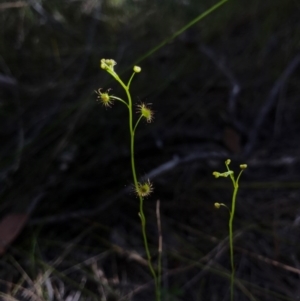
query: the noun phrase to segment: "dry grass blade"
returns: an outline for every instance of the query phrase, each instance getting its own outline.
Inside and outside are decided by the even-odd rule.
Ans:
[[[14,2],[8,2],[0,4],[0,10],[2,10],[14,8],[18,8],[25,7],[29,5],[27,2],[23,1],[16,1]]]

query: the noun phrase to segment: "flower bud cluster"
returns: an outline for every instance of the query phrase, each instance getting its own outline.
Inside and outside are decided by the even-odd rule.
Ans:
[[[114,72],[114,67],[117,63],[112,59],[101,59],[100,63],[100,67],[105,70],[109,71],[109,70]]]
[[[229,169],[229,166],[231,162],[230,158],[229,160],[228,158],[225,162],[225,164],[228,170],[229,171],[221,173],[216,171],[215,171],[212,173],[215,178],[224,177],[228,177],[229,175],[233,175],[234,173],[233,171]],[[240,164],[240,167],[241,171],[245,170],[247,168],[247,164]]]
[[[220,173],[216,171],[214,171],[213,174],[214,177],[215,175],[215,178],[223,177],[227,177],[232,174],[233,174],[233,171],[229,171],[222,173]]]
[[[245,170],[247,168],[247,164],[240,164],[240,172],[237,178],[234,177],[234,172],[231,170],[230,170],[229,166],[231,162],[230,158],[225,161],[226,169],[227,167],[227,171],[222,173],[215,171],[212,173],[215,178],[224,177],[228,177],[229,175],[233,183],[234,189],[238,190],[238,183],[241,175],[244,169]],[[215,208],[218,209],[222,206],[226,207],[229,211],[231,215],[231,212],[225,204],[216,202],[214,205]]]

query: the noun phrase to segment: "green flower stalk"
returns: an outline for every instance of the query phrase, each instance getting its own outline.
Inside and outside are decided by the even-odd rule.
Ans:
[[[242,164],[240,165],[240,169],[241,169],[237,178],[235,180],[234,173],[229,167],[231,160],[229,159],[225,161],[225,166],[226,164],[227,171],[222,173],[214,171],[213,174],[216,178],[222,177],[226,177],[230,176],[233,186],[234,190],[233,188],[232,200],[231,209],[228,208],[225,204],[221,203],[216,203],[214,204],[215,208],[219,209],[222,206],[227,208],[228,209],[230,218],[229,219],[229,236],[230,254],[231,268],[230,291],[231,301],[235,300],[234,299],[234,278],[235,274],[234,261],[233,236],[233,225],[236,203],[236,199],[239,187],[239,180],[243,170],[247,168],[247,164]]]
[[[96,91],[97,98],[106,108],[111,107],[114,101],[118,101],[124,104],[128,109],[128,115],[130,138],[131,162],[131,166],[134,185],[134,190],[139,199],[139,216],[141,220],[141,225],[144,244],[149,268],[154,280],[155,286],[156,301],[161,301],[161,278],[160,274],[161,270],[161,261],[158,262],[158,272],[156,272],[153,266],[146,232],[146,218],[144,212],[144,198],[150,195],[153,191],[153,186],[149,179],[144,182],[138,182],[137,174],[135,165],[134,146],[134,141],[136,129],[140,121],[144,118],[149,123],[153,121],[154,114],[150,107],[150,104],[140,103],[137,107],[136,112],[140,115],[134,124],[133,111],[133,104],[130,92],[130,85],[135,74],[141,72],[141,67],[137,66],[133,66],[133,72],[127,84],[123,82],[115,71],[114,68],[117,63],[111,59],[101,59],[100,63],[100,67],[106,71],[121,85],[125,92],[128,100],[124,100],[118,97],[109,94],[110,89],[103,93],[101,88]]]

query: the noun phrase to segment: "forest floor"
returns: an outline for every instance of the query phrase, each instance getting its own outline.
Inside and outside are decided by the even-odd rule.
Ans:
[[[100,59],[108,57],[117,61],[116,70],[122,78],[129,79],[133,65],[142,66],[142,72],[135,75],[131,85],[133,101],[151,103],[156,117],[152,123],[141,122],[136,133],[136,164],[139,177],[152,180],[154,192],[144,203],[149,244],[154,266],[158,258],[157,200],[160,200],[160,216],[163,244],[162,301],[230,300],[230,262],[228,238],[228,212],[226,208],[215,209],[214,203],[219,202],[231,206],[232,185],[229,179],[215,179],[211,173],[226,171],[224,161],[230,157],[233,170],[238,174],[240,163],[246,163],[248,167],[241,176],[234,223],[235,300],[255,300],[259,301],[300,300],[299,280],[300,272],[300,155],[299,48],[300,5],[295,1],[232,0],[176,37],[177,32],[216,2],[210,1],[133,1],[125,0],[8,1],[0,3],[0,232],[0,300],[74,301],[79,300],[115,300],[154,301],[154,284],[147,265],[139,216],[139,201],[132,189],[127,109],[118,103],[107,109],[96,101],[98,88],[124,98],[124,92],[99,65]]]

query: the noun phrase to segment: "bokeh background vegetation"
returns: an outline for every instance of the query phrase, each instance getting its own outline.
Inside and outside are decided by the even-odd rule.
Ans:
[[[230,0],[216,11],[175,38],[169,39],[181,28],[217,2],[210,0],[122,0],[4,1],[0,3],[0,171],[0,215],[4,218],[16,212],[27,219],[12,244],[2,241],[0,265],[0,293],[5,300],[154,300],[153,284],[145,263],[138,211],[138,201],[131,190],[130,153],[126,109],[118,103],[111,109],[106,109],[97,102],[94,90],[111,88],[114,95],[123,97],[123,92],[99,66],[100,58],[111,58],[117,61],[116,69],[122,78],[129,78],[133,65],[137,64],[143,68],[131,84],[134,101],[152,103],[156,120],[151,124],[142,123],[136,135],[136,157],[140,176],[152,178],[155,191],[145,204],[151,248],[155,261],[157,246],[155,202],[160,199],[164,246],[163,300],[229,300],[229,276],[230,268],[227,235],[228,211],[213,208],[215,201],[230,204],[231,181],[213,179],[213,170],[224,171],[224,159],[231,158],[234,169],[241,163],[247,163],[249,167],[242,176],[235,223],[236,269],[236,300],[298,300],[300,267],[299,239],[300,207],[300,155],[299,52],[300,2],[296,0]],[[155,51],[150,51],[164,41],[168,43]]]

